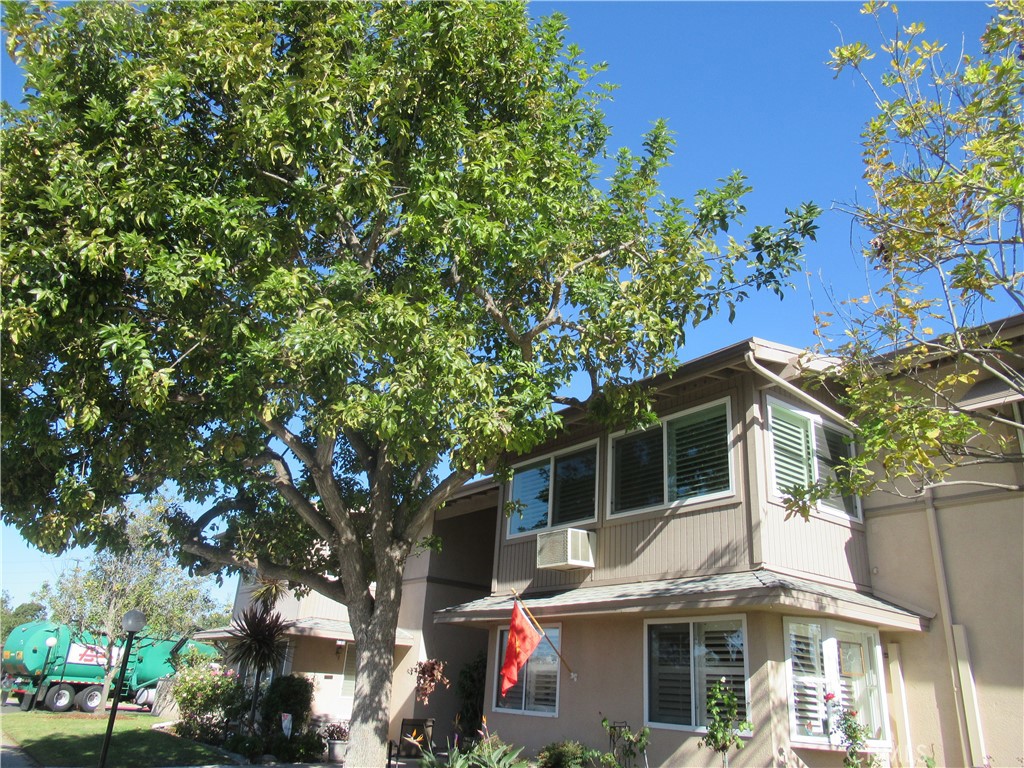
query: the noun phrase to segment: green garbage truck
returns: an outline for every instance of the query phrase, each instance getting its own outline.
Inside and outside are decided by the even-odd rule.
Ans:
[[[108,651],[113,654],[115,667],[120,670],[122,648],[119,644],[111,647],[106,637],[77,631],[66,625],[47,621],[37,621],[16,626],[2,648],[2,672],[8,693],[17,697],[24,711],[38,705],[58,713],[74,708],[91,713],[101,705],[102,688]],[[138,634],[132,646],[122,690],[122,700],[131,700],[143,707],[151,706],[155,698],[156,683],[175,672],[174,657],[192,648],[214,659],[220,654],[211,646],[194,642],[185,637],[159,638]]]

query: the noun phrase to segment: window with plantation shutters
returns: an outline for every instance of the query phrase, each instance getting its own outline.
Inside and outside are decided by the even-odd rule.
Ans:
[[[811,439],[811,424],[809,420],[784,407],[773,405],[771,409],[771,427],[775,466],[775,487],[780,492],[792,486],[805,486],[813,481]]]
[[[647,627],[647,723],[703,729],[707,722],[706,704],[708,693],[715,682],[723,679],[736,696],[741,719],[745,719],[747,710],[747,680],[744,625],[741,618],[728,618],[714,621],[681,621],[648,622]]]
[[[773,401],[769,406],[774,490],[776,495],[781,496],[794,486],[805,487],[818,482],[836,478],[842,467],[844,460],[852,456],[852,441],[849,435],[823,421],[818,415],[805,412]],[[859,516],[857,498],[848,495],[828,498],[821,501],[822,507],[853,517]]]
[[[669,457],[669,479],[668,498],[672,501],[707,495],[728,490],[730,486],[727,410],[725,402],[667,422]]]
[[[822,737],[826,735],[825,696],[827,692],[822,654],[821,629],[817,624],[794,623],[789,624],[789,655],[791,732],[803,736]]]
[[[867,729],[869,741],[884,742],[887,738],[885,727],[887,721],[881,676],[881,652],[877,631],[871,628],[826,620],[814,621],[787,619],[785,623],[787,638],[787,672],[789,683],[790,728],[794,740],[816,743],[825,743],[838,737],[832,730],[842,709],[853,711],[857,721]]]
[[[663,428],[659,427],[617,439],[613,444],[613,476],[612,513],[660,505],[664,500]]]
[[[615,437],[612,442],[612,476],[610,485],[611,515],[638,511],[732,492],[729,443],[730,414],[727,399],[662,420],[658,426],[636,433]]]
[[[560,627],[545,627],[546,639],[542,640],[519,673],[518,679],[515,685],[507,691],[503,698],[500,694],[500,688],[496,693],[495,708],[505,711],[547,715],[557,715],[559,672],[559,660],[552,645],[556,648],[560,647]],[[508,630],[501,630],[499,636],[498,671],[502,668],[508,640]]]
[[[509,531],[511,535],[531,532],[596,518],[596,445],[533,462],[514,468],[510,499],[515,508],[509,519]]]

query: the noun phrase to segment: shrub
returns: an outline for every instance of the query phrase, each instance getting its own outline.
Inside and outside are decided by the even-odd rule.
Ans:
[[[311,730],[296,734],[289,738],[279,731],[271,736],[267,737],[264,743],[263,753],[273,755],[280,762],[306,762],[319,761],[323,758],[326,747],[326,742],[316,730]]]
[[[183,737],[216,745],[222,744],[226,737],[227,722],[238,718],[245,710],[247,696],[244,686],[232,670],[224,671],[217,665],[204,660],[200,663],[195,663],[194,659],[187,659],[177,671],[172,689],[172,694],[179,708],[180,718],[175,731]]]
[[[297,675],[290,675],[274,678],[265,692],[261,706],[261,717],[263,732],[268,735],[283,733],[280,718],[281,713],[288,713],[292,715],[292,735],[301,733],[309,719],[312,710],[313,682],[305,677]]]
[[[332,741],[349,741],[350,730],[348,721],[343,722],[331,723],[327,724],[320,728],[320,734],[325,740]]]
[[[546,746],[538,755],[538,762],[539,768],[588,768],[591,764],[592,759],[596,757],[596,752],[585,747],[578,742],[569,740],[553,743]]]
[[[455,684],[457,693],[461,701],[461,707],[459,712],[457,729],[461,734],[470,735],[477,733],[483,728],[483,711],[485,695],[485,679],[487,667],[485,652],[480,652],[475,659],[463,666],[459,673]]]
[[[223,745],[225,749],[243,756],[252,761],[257,759],[264,754],[263,748],[264,742],[262,737],[240,733],[236,733],[229,736]]]

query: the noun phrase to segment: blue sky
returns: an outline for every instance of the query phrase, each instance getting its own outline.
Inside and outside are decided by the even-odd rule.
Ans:
[[[813,311],[830,309],[830,291],[841,299],[865,294],[869,288],[860,252],[861,237],[844,213],[829,210],[833,204],[868,199],[861,177],[859,133],[872,112],[872,97],[867,87],[850,73],[835,79],[826,64],[829,50],[842,42],[864,41],[877,50],[879,37],[872,18],[861,14],[859,2],[533,2],[531,11],[538,16],[558,11],[569,17],[568,40],[579,44],[589,62],[607,61],[609,68],[603,79],[620,85],[605,110],[613,130],[611,146],[640,147],[640,138],[655,118],[666,118],[678,141],[677,154],[662,180],[667,193],[687,199],[737,168],[745,173],[754,189],[748,200],[748,223],[781,223],[784,209],[812,200],[824,209],[817,241],[807,249],[806,272],[783,302],[770,295],[742,304],[733,325],[716,319],[690,332],[685,358],[693,358],[753,335],[796,346],[812,345]],[[944,41],[954,57],[962,42],[973,53],[992,10],[982,2],[900,2],[902,22],[923,21],[929,39]],[[60,572],[61,562],[29,549],[16,532],[5,526],[2,532],[2,585],[16,605]],[[16,67],[2,55],[2,97],[9,102],[19,101],[21,79]],[[230,601],[234,590],[229,583],[217,596]]]

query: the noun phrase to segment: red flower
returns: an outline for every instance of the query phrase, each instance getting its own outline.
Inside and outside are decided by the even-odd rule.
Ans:
[[[835,699],[835,694],[830,692],[829,692],[825,694],[824,699],[826,703],[830,702]]]

